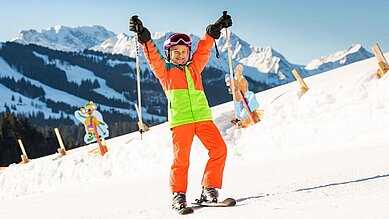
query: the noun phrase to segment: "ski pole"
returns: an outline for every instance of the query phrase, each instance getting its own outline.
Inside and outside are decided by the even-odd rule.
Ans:
[[[142,133],[148,131],[149,129],[147,125],[142,122],[144,121],[140,120],[138,123],[139,128],[140,126],[139,130],[141,134],[141,141],[142,139]],[[140,119],[140,114],[137,104],[134,105],[138,116]]]
[[[144,130],[143,129],[142,113],[141,102],[141,97],[140,72],[139,53],[139,47],[138,38],[138,34],[135,35],[136,51],[136,66],[137,80],[137,84],[138,102],[138,116],[139,124],[138,122],[139,130],[142,137],[142,135]]]
[[[233,98],[234,110],[234,114],[236,119],[238,118],[236,108],[236,99],[235,90],[235,86],[234,82],[235,78],[232,66],[232,57],[231,46],[229,37],[228,32],[228,28],[225,28],[226,39],[228,52],[228,57],[229,67],[231,78],[230,86],[231,88]],[[223,11],[223,17],[226,17],[227,15],[227,11]]]
[[[141,140],[142,138],[142,134],[147,131],[148,131],[148,127],[143,123],[142,116],[141,97],[141,93],[140,74],[140,59],[139,50],[138,33],[136,33],[135,36],[136,55],[136,64],[137,82],[138,101],[137,111],[138,115],[138,123],[139,131],[141,135]]]

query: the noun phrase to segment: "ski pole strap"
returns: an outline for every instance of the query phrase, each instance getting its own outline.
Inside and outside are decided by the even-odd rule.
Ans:
[[[216,41],[214,41],[216,53],[216,58],[220,58],[220,56],[217,46]]]

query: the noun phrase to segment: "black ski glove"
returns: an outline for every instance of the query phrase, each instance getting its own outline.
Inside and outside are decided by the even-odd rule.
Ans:
[[[227,14],[227,11],[223,11],[223,16],[218,19],[214,24],[208,25],[206,29],[206,33],[215,39],[219,39],[220,37],[222,28],[227,28],[232,26],[232,21],[231,16]]]
[[[138,42],[141,43],[145,43],[151,39],[151,35],[148,29],[144,27],[140,19],[139,20],[137,15],[135,15],[131,17],[129,23],[129,30],[135,32],[137,35],[138,33]]]
[[[223,29],[218,26],[214,24],[210,24],[212,25],[208,25],[206,29],[206,33],[211,36],[211,37],[215,39],[219,39],[221,34],[221,29]]]
[[[227,11],[224,11],[223,14],[223,16],[218,19],[215,23],[215,25],[216,25],[222,28],[228,28],[232,26],[232,21],[231,16],[227,14]]]

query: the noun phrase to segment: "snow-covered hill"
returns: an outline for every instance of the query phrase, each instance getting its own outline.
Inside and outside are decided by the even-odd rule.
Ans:
[[[36,87],[40,87],[44,92],[44,99],[32,97],[15,91],[8,87],[0,83],[0,112],[6,111],[6,108],[14,105],[15,109],[10,111],[15,114],[31,115],[39,113],[43,113],[46,119],[50,118],[57,119],[66,114],[77,124],[79,121],[75,119],[73,112],[58,111],[54,110],[47,105],[47,100],[66,104],[72,107],[80,108],[81,107],[91,100],[73,94],[68,91],[53,87],[44,82],[25,75],[12,68],[4,59],[0,57],[0,66],[1,78],[11,78],[16,81],[24,80],[27,81]],[[41,59],[45,65],[54,65],[65,73],[67,81],[62,81],[62,83],[68,82],[80,85],[85,80],[97,80],[99,87],[93,90],[96,93],[111,99],[119,100],[125,103],[132,104],[134,103],[123,96],[123,94],[118,92],[107,85],[107,81],[97,76],[94,72],[76,65],[73,65],[63,60],[53,59],[49,60],[48,56],[33,52],[35,56]],[[114,109],[119,113],[128,115],[129,117],[136,118],[137,116],[135,109],[131,108],[117,107],[113,107],[109,101],[104,102],[106,103],[98,103],[99,106],[99,110],[108,112]],[[145,120],[155,119],[154,120],[164,121],[166,117],[150,114],[145,111],[144,116]],[[53,82],[58,79],[53,78]]]
[[[372,58],[304,79],[311,90],[299,98],[299,84],[294,82],[255,94],[265,114],[264,118],[257,124],[246,129],[237,129],[228,122],[233,115],[231,102],[211,108],[216,122],[227,144],[229,150],[225,172],[223,188],[220,192],[221,198],[234,197],[239,201],[235,208],[196,208],[191,218],[386,218],[389,198],[389,136],[389,79],[387,74],[379,80],[373,76],[378,67],[376,59]],[[183,218],[170,209],[171,197],[168,181],[172,156],[171,145],[171,133],[165,123],[151,128],[141,139],[138,132],[107,140],[109,151],[104,157],[87,152],[96,148],[95,144],[69,151],[69,155],[59,158],[55,155],[33,160],[26,165],[13,165],[0,172],[0,216],[7,218],[24,218],[27,211],[30,218]],[[201,176],[207,160],[207,152],[196,137],[192,149],[187,198],[189,203],[199,196],[201,189]]]

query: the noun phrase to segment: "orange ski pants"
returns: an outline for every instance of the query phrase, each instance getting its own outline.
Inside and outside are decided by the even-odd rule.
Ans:
[[[202,181],[202,186],[206,187],[210,186],[216,188],[221,188],[223,175],[227,153],[227,147],[219,131],[213,122],[214,121],[204,121],[200,122],[192,123],[178,126],[172,128],[172,138],[173,142],[174,158],[170,174],[170,186],[172,192],[179,192],[186,193],[188,182],[188,172],[191,146],[193,141],[194,135],[196,135],[207,149],[208,151],[209,159],[205,168]]]

